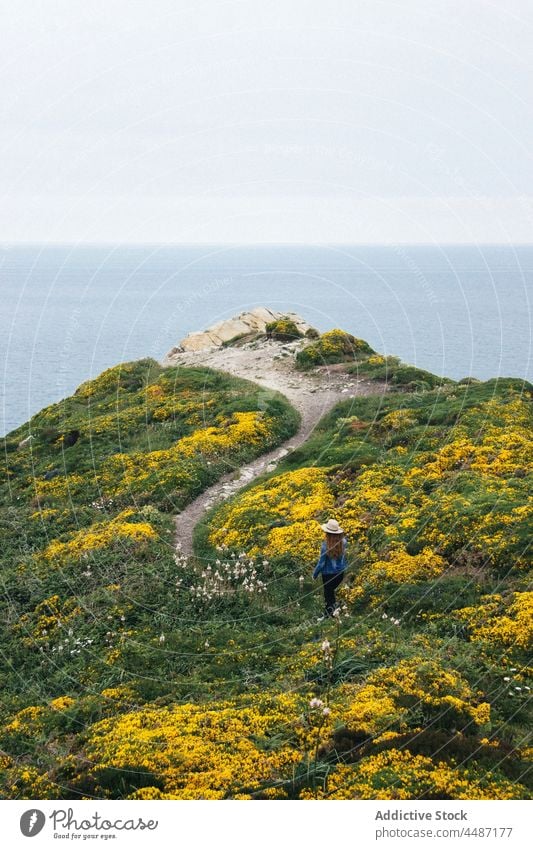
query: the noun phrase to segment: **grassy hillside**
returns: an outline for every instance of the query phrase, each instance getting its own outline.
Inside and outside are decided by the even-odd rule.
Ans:
[[[0,759],[4,797],[93,798],[530,798],[531,577],[527,531],[530,520],[532,387],[515,380],[455,383],[380,357],[360,343],[350,355],[343,344],[328,360],[382,381],[383,369],[396,392],[350,399],[326,416],[309,441],[275,470],[208,515],[196,534],[196,558],[189,562],[171,550],[171,513],[228,467],[290,434],[295,416],[277,399],[265,410],[254,387],[205,370],[161,370],[149,361],[128,366],[142,382],[117,385],[116,370],[109,390],[107,372],[58,408],[49,408],[8,439],[9,476],[5,484],[3,653],[11,662],[3,674]],[[348,530],[350,564],[340,618],[318,625],[322,588],[310,579],[321,536],[319,522],[334,514]],[[118,413],[126,420],[111,433],[104,424],[93,437],[90,422]],[[36,437],[29,448],[16,446],[30,431]]]
[[[291,436],[297,428],[297,415],[282,397],[265,393],[254,384],[203,368],[161,368],[151,359],[119,365],[82,386],[71,397],[44,410],[4,440],[5,463],[1,481],[0,558],[2,584],[0,642],[4,662],[0,675],[0,697],[2,797],[65,796],[53,771],[85,725],[115,709],[115,686],[127,691],[133,679],[141,702],[156,697],[176,680],[182,696],[187,666],[173,657],[171,634],[166,647],[160,639],[163,632],[173,630],[178,645],[183,622],[193,618],[186,577],[181,591],[176,560],[172,514],[219,477]],[[196,639],[190,637],[190,652],[196,652]],[[40,722],[48,710],[53,720]]]
[[[306,634],[293,641],[294,662],[288,682],[292,692],[301,692],[313,681],[312,697],[321,699],[331,709],[321,727],[317,765],[323,780],[300,792],[300,796],[343,798],[530,798],[531,654],[533,627],[530,557],[532,388],[514,380],[446,384],[434,390],[354,399],[339,406],[324,419],[311,440],[268,477],[213,513],[197,533],[197,548],[206,558],[220,546],[269,559],[278,597],[298,623],[303,617],[292,609],[291,596],[307,607],[307,593],[319,592],[309,579],[322,535],[318,522],[334,514],[347,530],[351,570],[341,594],[346,608],[340,623],[324,631],[331,646],[324,655]],[[303,576],[299,595],[297,575]]]

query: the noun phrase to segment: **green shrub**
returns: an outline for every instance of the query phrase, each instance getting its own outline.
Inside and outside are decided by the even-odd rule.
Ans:
[[[392,388],[396,387],[404,391],[423,392],[442,386],[455,384],[450,378],[441,377],[411,365],[403,364],[399,357],[376,355],[368,357],[347,368],[348,373],[355,374],[360,378],[387,382]]]
[[[91,381],[73,397],[45,409],[4,441],[6,470],[0,513],[2,584],[0,646],[7,662],[0,671],[0,795],[6,798],[57,798],[141,795],[163,787],[163,773],[134,757],[115,763],[88,763],[86,746],[93,722],[142,709],[194,702],[206,709],[197,737],[190,735],[191,749],[208,739],[223,754],[221,740],[211,738],[212,709],[245,693],[254,710],[270,692],[287,700],[269,731],[241,735],[244,755],[249,740],[266,753],[297,744],[312,696],[331,701],[332,732],[324,728],[314,767],[304,757],[271,780],[296,798],[302,786],[316,787],[340,763],[356,763],[392,747],[429,757],[514,780],[517,798],[525,798],[526,750],[519,752],[531,723],[527,658],[507,637],[504,650],[496,639],[499,616],[511,636],[524,634],[508,600],[531,587],[524,556],[528,543],[526,458],[519,454],[532,388],[521,380],[469,381],[460,385],[376,354],[340,330],[306,347],[322,346],[316,362],[347,362],[358,376],[384,380],[396,390],[348,399],[323,418],[308,441],[281,461],[275,472],[246,487],[264,487],[264,495],[235,515],[242,531],[253,525],[257,574],[269,584],[263,596],[246,591],[202,597],[203,572],[247,567],[247,556],[210,545],[209,530],[221,506],[214,505],[195,530],[197,559],[176,556],[171,500],[157,508],[179,463],[174,457],[137,488],[131,478],[125,530],[141,533],[144,524],[155,530],[144,542],[114,532],[105,545],[98,545],[99,523],[112,523],[121,508],[118,497],[103,497],[94,480],[111,456],[119,454],[113,483],[135,459],[142,473],[150,452],[167,449],[200,428],[225,427],[233,416],[257,410],[272,421],[272,440],[278,442],[295,432],[298,414],[281,397],[209,369],[162,368],[152,361],[124,364]],[[348,574],[338,597],[348,605],[339,622],[315,622],[323,591],[301,554],[305,536],[282,552],[283,533],[295,525],[284,512],[303,503],[303,490],[290,490],[276,508],[264,483],[284,471],[325,466],[332,505],[350,521]],[[393,713],[386,734],[376,736],[375,716],[389,723],[386,699],[398,664],[411,657],[419,668],[428,656],[441,665],[421,683],[421,693],[398,685],[396,699],[405,721]],[[240,443],[215,464],[195,455],[186,471],[180,504],[248,455]],[[413,574],[384,571],[396,547],[405,549],[402,569],[428,545],[449,562],[441,574],[411,582]],[[343,725],[343,717],[362,690],[363,725],[353,713],[354,727]],[[473,616],[481,625],[490,611],[494,644],[472,632]],[[484,729],[472,722],[471,707],[491,703]],[[260,543],[273,528],[280,534],[274,553],[266,555]],[[36,504],[35,493],[46,474],[49,504]],[[473,691],[470,701],[453,682],[459,672]],[[270,798],[267,782],[251,790],[255,798]],[[328,666],[322,640],[329,639],[335,660]],[[309,533],[324,504],[318,495]],[[383,666],[388,670],[375,686],[370,677]],[[165,737],[151,737],[153,751],[165,745]],[[434,464],[443,448],[448,451],[440,471]],[[30,431],[35,437],[30,446],[17,447]],[[290,706],[292,693],[303,701]],[[133,729],[127,743],[140,739]],[[71,474],[71,488],[60,489]],[[388,575],[378,587],[376,575]]]
[[[367,342],[339,329],[334,329],[321,335],[316,342],[310,344],[297,354],[296,361],[297,367],[304,370],[320,365],[353,361],[374,353],[373,349],[369,346]]]
[[[294,321],[287,317],[286,316],[266,324],[266,336],[269,338],[280,341],[290,341],[303,337],[303,333],[298,328]]]

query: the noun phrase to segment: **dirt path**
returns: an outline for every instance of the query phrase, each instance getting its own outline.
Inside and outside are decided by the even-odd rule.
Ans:
[[[278,391],[285,395],[301,415],[301,424],[299,430],[293,437],[266,454],[226,475],[187,506],[176,517],[176,542],[181,544],[181,552],[186,555],[192,554],[192,536],[194,528],[205,512],[216,503],[223,501],[264,472],[273,470],[279,460],[307,440],[318,422],[338,401],[362,395],[380,394],[387,390],[385,384],[360,380],[334,367],[320,369],[312,373],[302,373],[294,370],[294,354],[301,342],[287,344],[269,341],[256,343],[240,347],[209,349],[204,351],[175,353],[164,361],[163,365],[199,365],[206,366],[254,381],[266,391]]]

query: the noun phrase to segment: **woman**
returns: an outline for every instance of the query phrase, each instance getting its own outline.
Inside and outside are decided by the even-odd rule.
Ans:
[[[330,518],[325,525],[321,525],[326,537],[322,543],[318,562],[313,573],[313,580],[322,574],[325,605],[325,616],[332,616],[336,606],[335,591],[343,579],[346,566],[346,559],[345,555],[347,544],[343,529],[339,525],[337,521]]]

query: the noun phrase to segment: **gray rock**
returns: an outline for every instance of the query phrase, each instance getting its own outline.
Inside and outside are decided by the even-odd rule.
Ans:
[[[18,449],[22,449],[26,447],[31,444],[31,442],[36,438],[32,435],[30,435],[18,443]]]
[[[305,333],[310,326],[307,322],[295,313],[280,313],[265,307],[257,307],[232,318],[216,323],[204,331],[191,333],[167,354],[167,359],[180,352],[204,350],[213,347],[219,347],[235,338],[255,333],[265,333],[267,323],[280,319],[285,316],[289,317],[296,325],[301,332]]]

